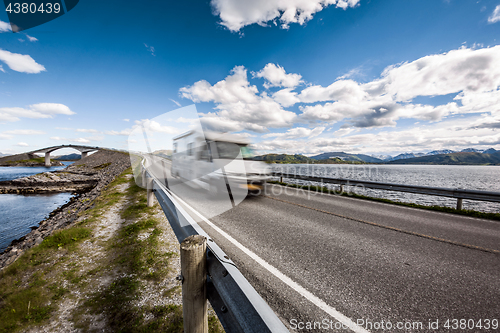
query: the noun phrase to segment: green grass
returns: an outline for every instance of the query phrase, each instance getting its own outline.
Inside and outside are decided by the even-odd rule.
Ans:
[[[76,244],[90,236],[91,232],[85,228],[70,228],[58,231],[48,237],[39,245],[27,251],[16,261],[0,273],[0,332],[13,332],[34,323],[38,324],[49,318],[52,312],[58,308],[50,302],[58,299],[68,291],[54,284],[49,286],[45,276],[54,268],[50,264],[52,255],[60,248],[70,252],[74,251]]]
[[[93,169],[97,170],[101,170],[106,168],[110,166],[113,163],[106,163],[93,167]]]
[[[269,183],[290,187],[302,189],[310,191],[317,192],[346,196],[360,199],[380,202],[397,205],[416,208],[421,209],[444,212],[454,214],[467,216],[487,219],[494,220],[500,220],[500,213],[490,213],[480,212],[472,210],[465,210],[467,209],[458,210],[454,208],[434,205],[433,206],[419,205],[419,204],[400,202],[382,198],[377,198],[360,195],[353,193],[343,193],[341,194],[337,191],[333,191],[325,187],[316,186],[308,185],[300,185],[284,183],[276,181],[269,181]]]
[[[43,241],[37,249],[38,252],[45,249],[57,249],[63,247],[69,247],[73,248],[78,241],[87,238],[91,235],[91,231],[87,228],[81,227],[75,227],[73,228],[60,230],[55,232],[50,236],[43,240]]]

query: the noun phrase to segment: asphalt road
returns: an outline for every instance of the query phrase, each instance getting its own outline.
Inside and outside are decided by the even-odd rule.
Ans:
[[[234,208],[227,207],[227,202],[169,179],[171,185],[181,197],[203,214],[209,216],[211,222],[231,236],[293,282],[282,281],[205,222],[201,221],[200,225],[234,261],[244,275],[291,331],[310,332],[342,331],[337,320],[329,315],[322,302],[371,332],[493,332],[493,319],[500,320],[500,222],[491,221],[331,195],[317,194],[275,185],[268,185],[265,196],[249,197]],[[312,298],[297,291],[296,284],[316,296]],[[305,329],[315,323],[317,329]],[[491,330],[484,329],[488,322]]]

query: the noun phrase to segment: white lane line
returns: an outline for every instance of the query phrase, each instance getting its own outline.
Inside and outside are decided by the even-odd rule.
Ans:
[[[354,332],[359,333],[370,333],[369,331],[356,324],[348,317],[338,311],[294,281],[282,273],[276,268],[268,263],[253,252],[244,246],[224,231],[215,225],[179,197],[175,196],[177,201],[179,201],[205,222],[238,248],[287,285],[296,291],[305,298]]]

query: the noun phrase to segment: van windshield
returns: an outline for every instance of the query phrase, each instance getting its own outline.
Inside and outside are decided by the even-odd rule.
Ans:
[[[227,142],[218,141],[217,143],[216,141],[218,156],[221,159],[234,159],[238,156],[240,152],[243,159],[251,159],[255,156],[252,149],[246,145],[239,144]]]

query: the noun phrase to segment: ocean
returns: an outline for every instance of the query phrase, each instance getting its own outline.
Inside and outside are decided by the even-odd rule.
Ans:
[[[52,211],[68,202],[72,196],[71,193],[56,193],[54,194],[39,194],[29,195],[7,194],[0,194],[0,253],[9,245],[12,240],[17,239],[25,235],[31,231],[30,226],[38,226],[38,223],[47,218]],[[63,162],[66,166],[49,167],[0,167],[0,180],[4,181],[16,179],[43,172],[58,170],[64,168],[73,162]]]

